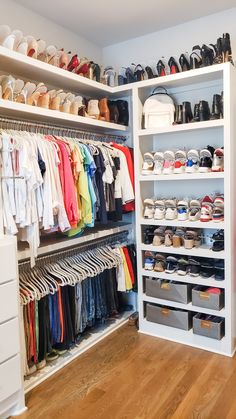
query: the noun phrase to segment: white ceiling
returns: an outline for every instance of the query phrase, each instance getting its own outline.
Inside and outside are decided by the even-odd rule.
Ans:
[[[184,22],[215,13],[236,6],[236,0],[208,0],[204,2],[191,1],[187,0],[145,0],[93,0],[68,0],[64,1],[52,0],[40,0],[36,1],[28,0],[16,0],[16,2],[52,20],[56,23],[78,34],[100,46],[105,46],[124,41],[128,39],[140,36],[166,28],[180,24]]]

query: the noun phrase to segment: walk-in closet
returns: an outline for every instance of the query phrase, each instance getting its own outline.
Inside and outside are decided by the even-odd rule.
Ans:
[[[206,419],[236,419],[235,388],[236,313],[235,256],[236,145],[236,32],[235,27],[236,9],[234,1],[207,1],[202,9],[186,1],[158,4],[152,0],[144,4],[122,2],[116,5],[103,0],[98,4],[84,4],[80,1],[56,2],[21,0],[0,0],[1,10],[0,33],[0,390],[0,419],[12,417],[42,419],[57,417],[68,419],[187,419],[195,417]]]

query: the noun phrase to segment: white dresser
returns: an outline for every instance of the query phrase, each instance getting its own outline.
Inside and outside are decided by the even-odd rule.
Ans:
[[[16,238],[8,236],[0,236],[0,419],[4,419],[12,415],[17,415],[25,411],[23,380],[20,350],[20,327],[19,320],[20,316],[19,293],[17,259],[16,244]]]

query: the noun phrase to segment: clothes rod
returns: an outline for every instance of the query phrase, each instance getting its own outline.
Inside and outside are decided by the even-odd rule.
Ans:
[[[2,124],[6,124],[5,129],[12,128],[11,124],[12,125],[16,125],[15,129],[23,130],[27,127],[35,130],[35,132],[40,132],[40,130],[55,131],[62,134],[62,132],[65,136],[69,136],[72,134],[82,136],[83,138],[87,136],[95,138],[110,139],[117,139],[122,141],[126,141],[127,137],[122,135],[118,135],[106,133],[102,134],[95,131],[80,130],[74,129],[69,128],[65,126],[56,125],[43,123],[39,123],[35,121],[9,118],[3,117],[0,116],[0,127],[4,129]],[[49,133],[51,132],[46,132]]]

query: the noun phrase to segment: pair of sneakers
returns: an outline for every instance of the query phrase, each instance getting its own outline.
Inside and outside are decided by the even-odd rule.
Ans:
[[[195,149],[191,149],[187,154],[186,173],[195,173],[220,172],[224,171],[224,148],[215,148],[208,145],[207,147],[200,150],[200,152]]]
[[[168,150],[164,152],[156,152],[153,154],[149,152],[145,153],[143,158],[142,175],[147,175],[154,174],[158,175],[163,174],[183,173],[185,171],[186,159],[186,152],[182,150],[179,150],[175,152]]]
[[[200,221],[203,222],[210,222],[208,221],[220,222],[224,220],[224,199],[223,195],[218,195],[213,198],[210,196],[206,195],[202,200],[201,204],[201,208]]]
[[[158,199],[148,198],[144,200],[144,218],[150,219],[163,220],[163,219],[172,220],[176,218],[177,216],[176,200],[174,199],[170,199],[166,200]]]

